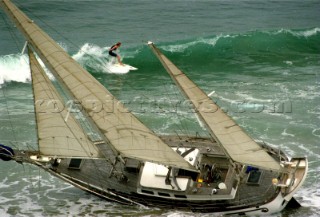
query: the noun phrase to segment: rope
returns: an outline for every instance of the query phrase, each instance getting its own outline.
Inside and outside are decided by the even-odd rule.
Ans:
[[[10,24],[7,18],[2,14],[1,15],[2,19],[3,19],[5,24],[8,28],[10,34],[18,50],[19,50],[21,46],[19,44],[20,41],[16,33],[16,31],[13,27],[13,25],[10,25]]]
[[[54,32],[62,38],[68,42],[76,48],[79,49],[81,48],[71,40],[70,40],[67,38],[53,27],[43,20],[38,16],[31,11],[27,8],[25,7],[20,3],[16,3],[18,2],[14,3],[19,6],[19,8],[23,10],[24,11],[28,12],[30,14],[34,17],[36,18],[48,27]],[[90,55],[89,53],[88,55]]]
[[[17,141],[17,139],[15,135],[15,131],[14,130],[12,121],[11,116],[9,111],[9,107],[7,99],[5,92],[5,89],[6,85],[3,85],[3,88],[0,88],[2,91],[4,98],[5,104],[4,102],[6,109],[7,113],[10,126],[11,130],[14,140],[15,141]]]

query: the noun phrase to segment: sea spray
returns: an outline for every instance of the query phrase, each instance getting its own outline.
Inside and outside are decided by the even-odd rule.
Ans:
[[[0,86],[6,82],[8,82],[13,81],[26,83],[30,81],[31,79],[29,65],[29,60],[26,54],[10,54],[12,55],[0,56]]]

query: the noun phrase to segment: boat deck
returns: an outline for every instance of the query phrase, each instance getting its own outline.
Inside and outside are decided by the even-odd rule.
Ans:
[[[137,192],[137,185],[139,178],[139,169],[142,165],[135,161],[130,162],[130,167],[126,168],[119,161],[114,168],[111,163],[104,160],[90,159],[75,160],[70,168],[70,159],[62,159],[58,167],[49,170],[53,174],[59,176],[67,177],[72,183],[76,183],[101,195],[112,193],[122,197],[128,198],[141,204],[170,208],[174,204],[174,208],[179,207],[185,209],[203,211],[212,211],[227,210],[241,207],[258,206],[274,198],[281,188],[273,186],[272,179],[278,177],[278,173],[266,170],[248,167],[242,167],[238,169],[242,171],[239,176],[234,176],[235,170],[229,170],[230,163],[219,146],[210,139],[204,138],[180,138],[172,136],[162,137],[162,139],[171,146],[189,148],[198,148],[202,154],[201,165],[213,165],[220,170],[220,175],[219,180],[213,180],[207,181],[205,177],[199,177],[202,181],[197,180],[193,181],[193,185],[197,187],[198,200],[191,194],[195,194],[190,189],[185,192],[178,192],[174,195],[163,190],[161,199],[156,195],[142,195]],[[221,190],[216,194],[212,194],[212,189],[217,187],[222,180],[226,183],[227,189]],[[229,195],[233,186],[234,192],[233,198],[219,197],[219,195]],[[208,199],[203,201],[202,197]],[[202,170],[206,169],[203,166]],[[201,172],[200,175],[205,173]],[[237,177],[236,179],[231,177]],[[207,195],[207,197],[202,196]]]

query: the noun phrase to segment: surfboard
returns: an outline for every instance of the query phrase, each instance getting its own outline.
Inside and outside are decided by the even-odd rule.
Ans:
[[[137,70],[138,68],[132,66],[127,64],[124,64],[122,65],[118,63],[115,63],[108,67],[109,71],[113,73],[126,73],[132,70]]]
[[[138,68],[132,66],[127,64],[121,65],[118,63],[113,65],[117,65],[115,66],[120,67],[128,68],[130,70],[137,70]]]

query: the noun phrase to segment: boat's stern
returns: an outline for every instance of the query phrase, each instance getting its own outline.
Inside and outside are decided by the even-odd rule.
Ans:
[[[274,178],[272,181],[275,188],[279,188],[279,192],[276,197],[267,203],[263,205],[253,208],[244,209],[241,213],[250,216],[254,216],[269,215],[273,213],[277,213],[282,211],[289,203],[293,202],[293,204],[300,205],[293,197],[294,195],[304,182],[306,178],[308,169],[308,160],[304,157],[302,158],[293,158],[289,161],[285,161],[281,162],[282,171],[278,178]],[[227,214],[239,213],[239,211],[235,212],[228,212]]]
[[[308,169],[308,163],[307,158],[303,157],[301,158],[293,158],[289,161],[281,162],[281,165],[283,169],[283,172],[279,179],[273,179],[273,183],[276,187],[280,188],[280,192],[278,196],[274,200],[264,206],[268,208],[268,213],[274,213],[282,211],[288,204],[292,200],[294,200],[293,196],[303,184],[306,178]],[[250,214],[255,214],[254,212]]]
[[[282,162],[282,164],[284,171],[281,183],[278,183],[277,186],[282,187],[281,191],[286,201],[290,201],[294,194],[302,185],[306,178],[308,169],[308,163],[307,158],[303,157],[305,158],[292,158],[291,161],[287,162]]]

